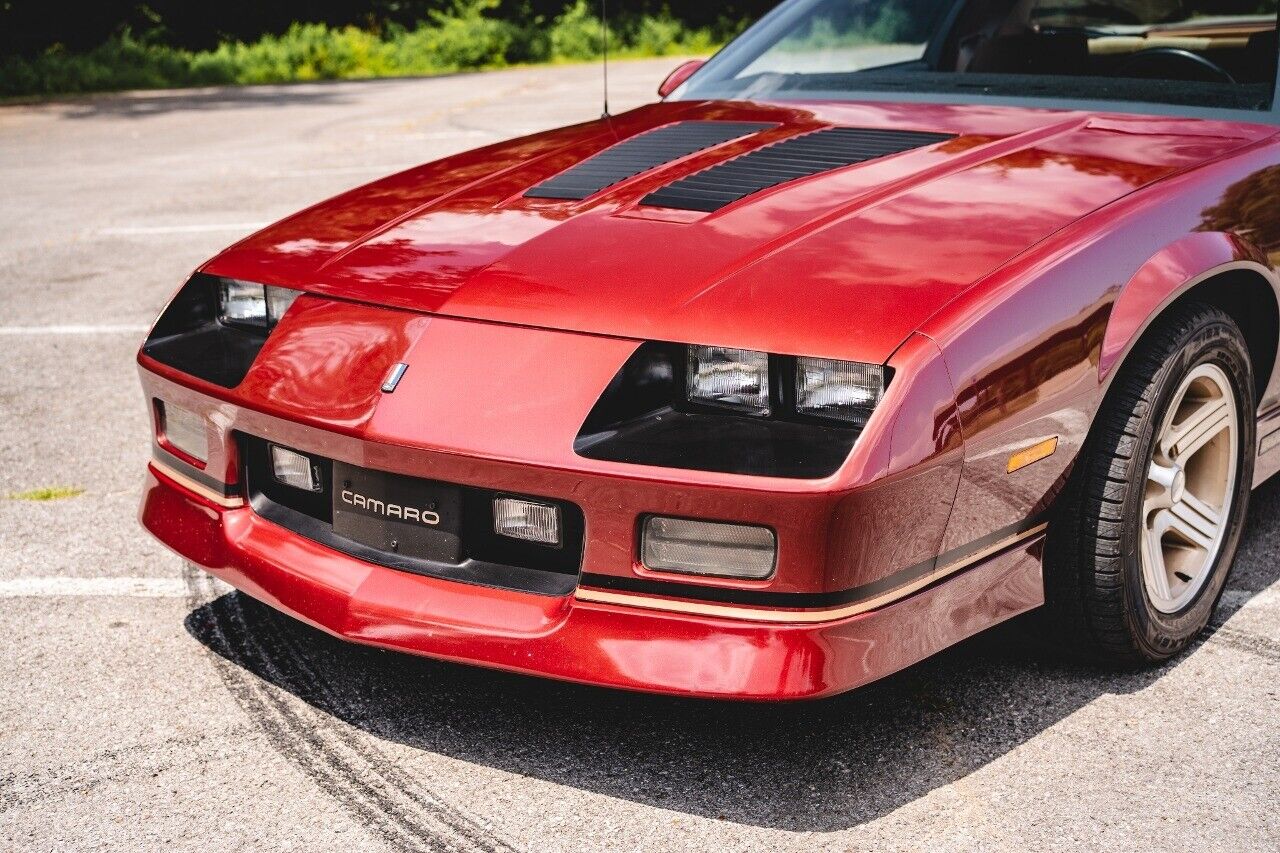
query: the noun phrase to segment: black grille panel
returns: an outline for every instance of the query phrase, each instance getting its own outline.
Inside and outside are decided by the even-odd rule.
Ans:
[[[551,498],[530,498],[555,505],[560,509],[562,543],[556,548],[500,536],[494,532],[493,501],[497,496],[524,497],[517,493],[444,483],[432,483],[440,494],[456,493],[460,499],[460,520],[454,523],[454,531],[461,539],[461,552],[450,555],[410,555],[399,549],[389,550],[350,538],[334,527],[336,497],[343,487],[334,478],[335,473],[362,471],[299,449],[319,470],[321,492],[309,492],[284,485],[273,476],[268,440],[238,433],[245,489],[256,514],[297,534],[368,563],[406,572],[466,583],[554,596],[570,595],[577,586],[583,552],[586,525],[581,509],[572,503]],[[412,479],[382,472],[363,471],[383,478]]]
[[[708,212],[712,212],[752,194],[776,185],[952,139],[952,135],[923,132],[850,128],[830,128],[787,139],[740,156],[673,183],[650,194],[642,201],[644,205]]]
[[[611,147],[533,188],[525,193],[525,197],[567,200],[584,200],[608,187],[657,167],[705,149],[776,126],[772,124],[716,121],[685,121],[640,134]]]

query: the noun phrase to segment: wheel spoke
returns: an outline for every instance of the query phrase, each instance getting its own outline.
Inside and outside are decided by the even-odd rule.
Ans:
[[[1173,532],[1191,544],[1206,551],[1211,549],[1216,532],[1215,526],[1195,510],[1185,500],[1175,504],[1165,512],[1164,522],[1168,530]]]
[[[1182,503],[1187,505],[1188,509],[1203,519],[1216,536],[1221,524],[1221,514],[1220,510],[1203,501],[1189,490],[1184,493]]]
[[[1170,585],[1164,557],[1163,537],[1160,528],[1157,526],[1144,529],[1141,546],[1142,550],[1142,568],[1150,589],[1159,599],[1166,600],[1170,598]]]
[[[1216,398],[1205,402],[1185,419],[1171,428],[1161,442],[1161,447],[1166,457],[1174,461],[1183,463],[1230,425],[1231,413],[1227,401],[1221,398]]]

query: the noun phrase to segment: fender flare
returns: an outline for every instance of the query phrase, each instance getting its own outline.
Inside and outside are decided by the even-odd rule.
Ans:
[[[1103,339],[1098,366],[1099,382],[1105,393],[1116,373],[1115,368],[1124,362],[1152,323],[1171,305],[1188,292],[1205,281],[1225,273],[1242,270],[1257,274],[1268,281],[1280,312],[1280,278],[1261,249],[1236,234],[1224,232],[1197,232],[1184,237],[1166,247],[1143,264],[1122,288],[1113,303]]]

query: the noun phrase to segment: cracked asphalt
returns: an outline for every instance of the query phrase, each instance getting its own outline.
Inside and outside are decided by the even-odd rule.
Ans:
[[[124,95],[0,109],[0,665],[0,848],[7,850],[206,849],[543,851],[1084,850],[1280,850],[1280,482],[1255,492],[1245,544],[1212,632],[1169,666],[1144,673],[1104,672],[1052,658],[1010,628],[997,629],[861,692],[819,703],[778,707],[681,701],[569,686],[348,646],[271,612],[184,565],[140,531],[134,514],[148,448],[147,420],[132,360],[144,328],[192,268],[257,225],[396,169],[504,138],[594,117],[600,109],[598,68],[570,66],[455,77]],[[615,106],[644,103],[675,60],[619,63],[613,72]],[[53,486],[85,490],[62,500],[32,501],[11,496]]]

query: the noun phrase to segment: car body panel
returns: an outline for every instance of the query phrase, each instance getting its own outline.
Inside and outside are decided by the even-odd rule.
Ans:
[[[967,541],[974,534],[1010,523],[1052,502],[1085,436],[1116,367],[1160,308],[1197,282],[1238,268],[1245,261],[1274,288],[1277,280],[1266,250],[1241,233],[1224,234],[1212,230],[1211,214],[1232,187],[1267,173],[1280,159],[1280,145],[1265,140],[1197,170],[1179,175],[1071,224],[1031,253],[996,272],[920,327],[942,347],[957,390],[961,424],[966,443],[966,469],[957,503],[967,509],[956,519],[946,541],[949,546]],[[1012,475],[1005,470],[1010,453],[1053,434],[1063,439],[1055,456]],[[1260,395],[1259,411],[1265,414],[1278,403],[1274,355],[1270,363],[1256,366],[1272,376],[1269,388]],[[1118,301],[1123,313],[1112,314]]]
[[[373,646],[506,670],[626,689],[714,698],[773,700],[812,699],[847,691],[903,668],[977,632],[1043,603],[1038,568],[1042,539],[1023,544],[955,580],[878,611],[817,626],[800,627],[694,617],[578,601],[572,597],[540,597],[438,580],[370,566],[289,533],[245,508],[226,511],[200,501],[158,472],[150,471],[144,488],[140,514],[142,524],[183,557],[255,598],[335,636]]]
[[[204,265],[204,272],[303,289],[237,388],[216,387],[140,354],[144,392],[206,416],[212,453],[201,469],[185,471],[159,447],[143,501],[143,523],[168,546],[251,594],[339,636],[388,648],[614,686],[701,695],[782,698],[823,695],[856,686],[1041,603],[1040,548],[1045,521],[1114,375],[1154,316],[1191,287],[1240,270],[1277,285],[1267,214],[1239,202],[1269,193],[1280,162],[1274,127],[1251,123],[967,105],[670,103],[465,154],[351,191],[251,236]],[[828,477],[806,480],[669,468],[588,459],[573,452],[574,437],[618,370],[645,340],[712,344],[885,363],[895,376],[844,464]],[[238,431],[365,468],[574,502],[587,517],[579,595],[554,599],[427,578],[365,564],[286,531],[233,500],[199,500],[195,479],[234,495],[239,487]],[[652,189],[763,144],[829,125],[943,131],[955,139],[773,188],[707,215],[640,204]],[[767,525],[779,540],[776,574],[763,582],[663,575],[641,565],[636,538],[639,519],[649,513]],[[673,162],[577,202],[524,198],[529,187],[636,133],[688,119],[774,122],[778,127]],[[838,594],[880,585],[896,595],[852,616],[716,607],[717,596]],[[1259,480],[1280,468],[1280,374],[1271,358],[1261,405]],[[605,581],[645,582],[666,591],[621,606],[600,602]],[[1011,456],[1052,438],[1057,452],[1011,473]],[[394,394],[378,391],[390,368],[410,365]],[[812,624],[772,625],[799,616]]]
[[[211,425],[209,472],[236,483],[239,467],[234,436],[238,431],[351,464],[426,478],[573,501],[588,515],[584,567],[592,574],[628,577],[643,574],[633,542],[636,519],[646,513],[726,519],[770,526],[779,537],[778,570],[772,579],[747,585],[766,592],[834,592],[873,583],[931,557],[944,529],[963,451],[955,419],[954,398],[938,349],[922,337],[896,354],[893,363],[905,379],[889,388],[883,417],[872,419],[845,465],[831,479],[808,481],[660,468],[586,459],[573,453],[572,437],[619,366],[637,346],[636,341],[424,315],[303,296],[273,333],[245,382],[235,389],[193,388],[191,379],[143,355],[141,375],[147,399],[166,400],[204,416]],[[913,548],[882,534],[891,517],[918,511],[922,484],[944,491],[921,520]],[[375,393],[389,367],[400,360],[411,364],[394,395]],[[743,585],[712,578],[681,578],[687,583],[710,587]],[[363,350],[364,341],[394,342],[373,356]],[[875,514],[883,524],[865,524]]]
[[[1135,190],[1273,132],[1246,125],[1044,112],[828,104],[787,108],[748,104],[686,104],[652,107],[583,127],[570,137],[562,130],[487,152],[492,172],[463,184],[454,176],[427,202],[434,171],[412,171],[314,209],[251,237],[207,265],[207,272],[303,288],[314,293],[449,316],[643,339],[721,343],[761,350],[882,362],[922,321],[988,273],[1074,220]],[[949,142],[867,162],[758,193],[713,214],[670,213],[638,205],[651,190],[763,144],[832,125],[957,133]],[[583,202],[523,198],[528,188],[620,140],[677,120],[773,121],[778,127],[683,159],[608,188]],[[759,324],[753,317],[788,313],[787,324]],[[746,300],[758,307],[755,315],[735,310]]]

